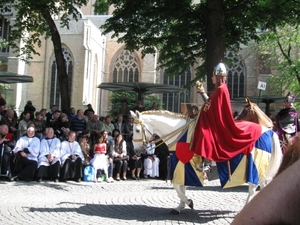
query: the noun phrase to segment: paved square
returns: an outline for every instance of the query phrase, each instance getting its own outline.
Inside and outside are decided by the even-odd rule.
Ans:
[[[0,188],[1,192],[0,201],[0,224],[52,224],[103,224],[107,225],[114,224],[230,224],[236,214],[241,210],[245,203],[247,195],[247,185],[235,188],[227,189],[221,189],[218,181],[213,181],[207,182],[206,186],[202,188],[194,187],[187,187],[187,193],[188,197],[194,200],[194,210],[187,208],[178,215],[169,214],[171,209],[177,207],[179,200],[176,193],[171,184],[168,184],[161,180],[145,179],[138,181],[133,181],[129,180],[111,183],[92,183],[84,182],[78,183],[71,181],[64,183],[56,183],[48,181],[44,181],[40,183],[34,182],[24,182],[20,181],[14,182],[0,181]]]

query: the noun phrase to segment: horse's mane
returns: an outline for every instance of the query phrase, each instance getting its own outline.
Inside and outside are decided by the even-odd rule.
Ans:
[[[185,118],[186,119],[187,117],[185,115],[178,113],[171,112],[166,110],[147,110],[149,111],[144,111],[140,113],[143,115],[166,115],[166,114],[173,117]]]

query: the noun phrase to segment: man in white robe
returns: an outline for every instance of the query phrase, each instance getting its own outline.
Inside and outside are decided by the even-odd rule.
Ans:
[[[68,137],[68,141],[63,141],[61,145],[61,162],[62,160],[61,166],[62,164],[60,179],[61,177],[61,181],[65,182],[69,179],[72,179],[76,181],[76,182],[80,182],[82,177],[82,162],[84,158],[81,148],[79,144],[76,140],[76,133],[72,131],[71,130]]]
[[[36,170],[40,146],[40,140],[36,137],[35,136],[35,130],[33,127],[29,127],[26,132],[26,135],[21,137],[17,142],[15,147],[13,151],[14,152],[16,157],[15,160],[15,166],[14,170],[15,180],[22,179],[20,180],[28,181],[32,181],[34,178]]]
[[[61,164],[60,160],[61,152],[61,141],[57,138],[54,136],[54,132],[53,128],[48,127],[50,128],[46,128],[46,138],[41,141],[39,157],[38,158],[38,159],[37,182],[41,182],[43,178],[50,178],[48,179],[55,181],[53,182],[58,182],[60,175]]]

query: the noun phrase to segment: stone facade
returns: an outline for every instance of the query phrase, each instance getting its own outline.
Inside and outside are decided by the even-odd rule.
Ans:
[[[59,28],[60,33],[63,46],[69,50],[73,62],[71,96],[71,106],[77,108],[86,109],[86,104],[91,103],[97,114],[102,115],[106,115],[110,109],[109,92],[104,90],[100,90],[97,86],[103,82],[112,82],[112,72],[116,58],[124,49],[124,44],[118,43],[116,39],[111,39],[111,34],[103,35],[100,29],[100,27],[110,15],[94,15],[93,11],[92,0],[82,10],[82,18],[77,21],[71,21],[69,29],[65,28]],[[16,105],[17,111],[22,112],[27,100],[31,100],[37,109],[45,108],[50,109],[51,78],[53,55],[53,46],[50,39],[44,39],[42,45],[39,49],[40,56],[34,56],[29,65],[24,63],[10,53],[5,64],[8,72],[14,72],[33,76],[35,83],[11,85],[14,91],[10,93],[8,99],[10,103]],[[265,81],[266,76],[259,76],[256,64],[257,64],[255,54],[251,53],[249,49],[245,48],[238,53],[244,67],[245,77],[245,96],[257,96],[258,92],[257,85],[259,80]],[[157,54],[150,54],[142,58],[141,51],[133,52],[139,64],[139,81],[153,83],[162,82],[163,78],[161,72],[156,70],[157,64]],[[191,88],[190,102],[201,104],[202,100],[196,93],[195,88]],[[233,104],[233,111],[238,110],[244,105],[241,103]],[[192,77],[194,77],[194,70],[191,68]],[[111,15],[113,9],[112,6],[109,11]],[[55,22],[59,25],[59,19]]]

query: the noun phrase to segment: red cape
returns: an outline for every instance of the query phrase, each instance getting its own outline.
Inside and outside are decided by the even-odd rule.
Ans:
[[[255,142],[261,135],[262,129],[260,125],[251,122],[243,121],[234,121],[231,107],[229,94],[226,83],[219,85],[202,107],[197,121],[191,146],[191,150],[203,157],[215,161],[226,161],[241,153],[246,155],[251,152]]]

